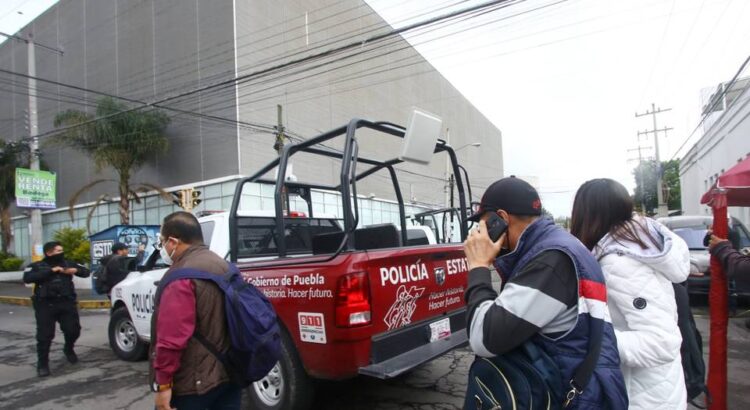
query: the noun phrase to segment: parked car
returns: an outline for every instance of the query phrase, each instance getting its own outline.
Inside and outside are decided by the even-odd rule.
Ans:
[[[658,218],[657,220],[682,238],[687,242],[690,252],[691,271],[688,280],[688,292],[692,295],[707,295],[709,291],[710,277],[710,256],[707,248],[704,244],[704,237],[713,224],[713,216],[691,215]],[[750,248],[750,236],[746,227],[737,219],[732,217],[729,222],[729,238],[735,249]],[[731,280],[729,284],[730,300],[730,306],[736,306],[736,297],[750,297],[750,281],[741,281]]]

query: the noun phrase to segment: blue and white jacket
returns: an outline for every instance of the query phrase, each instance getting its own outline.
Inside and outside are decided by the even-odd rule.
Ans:
[[[476,354],[487,357],[501,354],[530,340],[545,351],[557,364],[563,377],[562,384],[566,388],[586,355],[589,345],[590,325],[596,321],[602,321],[604,329],[600,357],[591,380],[570,408],[580,409],[604,409],[623,410],[628,408],[628,400],[620,364],[616,341],[607,306],[604,280],[599,264],[581,242],[546,218],[539,218],[527,227],[521,236],[514,251],[497,259],[495,265],[503,280],[503,289],[499,295],[492,290],[488,269],[478,268],[471,271],[466,294],[467,301],[470,345]]]

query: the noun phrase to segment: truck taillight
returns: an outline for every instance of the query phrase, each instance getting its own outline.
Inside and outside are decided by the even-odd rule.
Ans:
[[[305,218],[306,216],[307,215],[303,212],[299,211],[289,211],[291,212],[284,211],[284,215],[285,217],[294,218]]]
[[[336,297],[336,325],[342,327],[350,327],[370,324],[371,320],[371,312],[369,279],[365,272],[359,272],[346,275],[338,279],[338,283]]]

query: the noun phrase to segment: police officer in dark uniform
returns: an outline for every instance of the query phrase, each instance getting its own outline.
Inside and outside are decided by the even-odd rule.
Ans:
[[[48,242],[43,247],[45,258],[40,261],[33,263],[24,271],[23,282],[35,284],[32,300],[35,311],[37,326],[36,330],[38,363],[37,370],[39,378],[50,375],[48,360],[51,343],[55,335],[55,324],[60,322],[60,327],[64,334],[65,343],[63,351],[68,361],[72,364],[76,363],[78,359],[74,350],[74,344],[80,335],[81,328],[77,308],[76,295],[72,276],[86,277],[90,276],[90,271],[84,266],[65,260],[62,245],[58,242]]]

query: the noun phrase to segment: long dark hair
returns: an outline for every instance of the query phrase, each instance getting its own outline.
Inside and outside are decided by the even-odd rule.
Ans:
[[[650,234],[648,228],[633,218],[633,201],[624,186],[614,180],[603,178],[586,181],[577,191],[572,209],[571,232],[591,251],[605,235],[610,234],[616,242],[632,242],[644,249],[648,248],[647,240],[659,247],[659,242]]]

